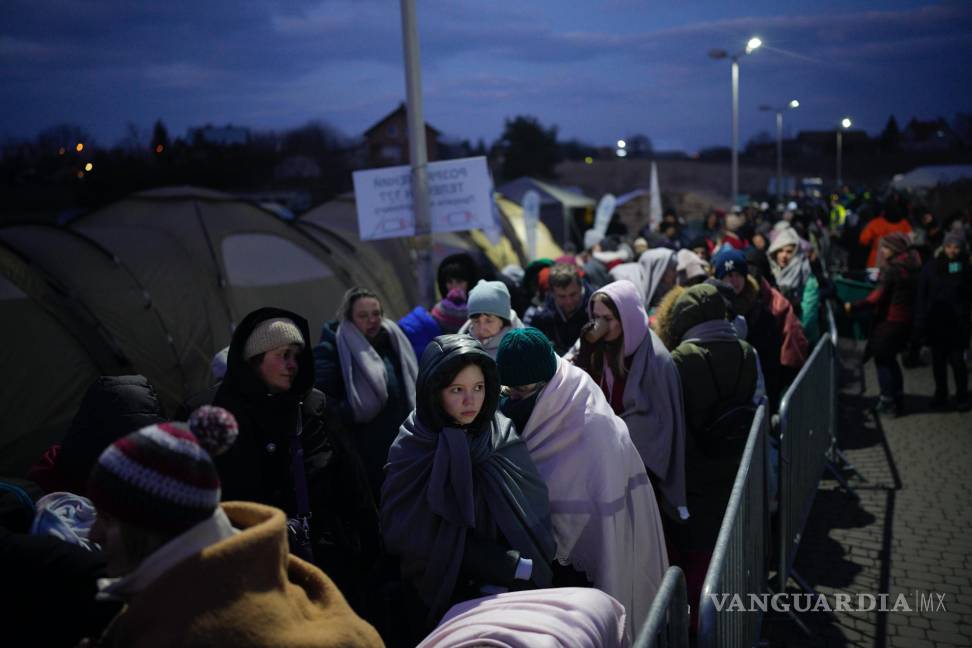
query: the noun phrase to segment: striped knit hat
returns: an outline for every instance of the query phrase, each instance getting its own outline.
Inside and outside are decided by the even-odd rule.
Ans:
[[[98,509],[128,524],[172,536],[177,535],[211,516],[219,503],[221,494],[218,473],[210,456],[226,450],[235,440],[238,429],[233,415],[221,408],[206,406],[194,412],[189,423],[169,422],[145,427],[115,442],[102,453],[92,472],[87,493]]]

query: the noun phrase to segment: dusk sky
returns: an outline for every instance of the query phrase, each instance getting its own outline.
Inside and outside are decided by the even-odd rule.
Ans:
[[[772,114],[757,111],[759,104],[781,105],[796,97],[803,105],[785,116],[786,131],[832,128],[845,115],[874,135],[893,112],[902,127],[913,116],[925,119],[972,111],[972,2],[815,0],[811,3],[775,0],[690,0],[682,2],[595,0],[418,0],[426,120],[450,138],[493,141],[501,132],[504,118],[530,113],[546,125],[558,125],[561,139],[574,138],[604,146],[635,132],[649,135],[657,149],[693,150],[730,143],[730,64],[707,56],[709,49],[741,50],[750,36],[758,35],[766,46],[741,62],[741,140],[776,127]],[[105,146],[119,142],[129,121],[147,132],[158,117],[178,136],[194,125],[231,123],[258,129],[286,129],[318,118],[355,137],[405,99],[399,1],[393,0],[210,1],[3,0],[0,13],[0,137],[31,137],[44,128],[63,122],[79,124]]]

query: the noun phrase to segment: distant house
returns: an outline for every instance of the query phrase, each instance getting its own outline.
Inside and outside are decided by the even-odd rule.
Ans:
[[[902,133],[900,139],[900,145],[903,150],[913,152],[949,151],[961,146],[961,139],[943,118],[934,120],[922,121],[912,118]]]
[[[376,167],[409,164],[409,150],[406,106],[402,102],[398,107],[363,133],[367,153],[368,167]],[[425,123],[428,161],[439,160],[439,131]]]
[[[250,138],[250,131],[246,128],[229,125],[222,127],[215,127],[211,125],[207,125],[202,127],[190,128],[188,134],[188,138],[190,142],[198,142],[220,146],[244,145],[248,143]]]

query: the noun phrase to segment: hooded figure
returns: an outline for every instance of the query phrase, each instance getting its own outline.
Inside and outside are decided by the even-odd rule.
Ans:
[[[228,355],[227,372],[212,402],[234,414],[239,426],[239,438],[227,452],[216,458],[224,499],[253,501],[282,509],[299,527],[309,519],[309,538],[314,561],[338,581],[347,596],[356,602],[364,585],[360,575],[378,552],[377,512],[360,459],[347,437],[347,432],[321,392],[314,388],[314,362],[309,346],[288,341],[309,339],[308,321],[294,313],[276,308],[261,308],[247,315],[234,331]],[[270,388],[260,370],[262,359],[279,351],[281,342],[292,351],[296,367],[288,389]],[[296,546],[292,548],[310,558],[310,553]]]
[[[557,562],[584,573],[590,582],[625,605],[629,636],[636,636],[660,585],[668,564],[663,530],[653,489],[623,420],[616,415],[588,373],[557,357],[549,341],[537,329],[527,328],[508,332],[501,344],[497,360],[501,381],[512,388],[533,385],[534,394],[512,391],[501,407],[513,420],[548,488]]]
[[[787,226],[779,231],[768,248],[767,254],[770,266],[777,288],[790,302],[800,320],[809,344],[813,348],[820,334],[819,299],[819,284],[812,270],[803,248],[803,241],[793,227]]]
[[[466,335],[449,335],[436,338],[423,353],[418,379],[416,408],[404,423],[389,452],[381,504],[382,527],[387,550],[400,556],[402,573],[415,587],[428,612],[427,623],[433,624],[454,602],[478,596],[482,586],[514,587],[549,586],[555,545],[551,534],[547,488],[510,420],[496,412],[500,387],[495,363],[478,342]],[[471,404],[464,423],[446,412],[445,399],[456,394],[472,399],[473,391],[481,399],[478,410]],[[471,384],[456,383],[472,375]]]
[[[436,279],[438,291],[441,297],[447,296],[452,288],[460,288],[464,293],[468,293],[482,276],[478,265],[471,255],[467,253],[457,253],[445,257],[438,266]],[[464,286],[456,282],[465,282]]]
[[[645,286],[644,301],[646,309],[650,310],[658,305],[665,294],[675,284],[677,269],[677,259],[676,252],[670,249],[658,248],[648,250],[638,259],[645,272]]]
[[[622,280],[609,284],[593,294],[589,307],[589,316],[610,328],[602,339],[591,346],[584,335],[576,363],[590,373],[604,393],[613,409],[626,423],[632,440],[661,495],[672,510],[678,508],[677,518],[688,518],[684,476],[685,421],[681,387],[675,366],[667,349],[655,333],[650,330],[642,296],[631,282]],[[617,313],[620,335],[612,334],[614,323],[605,324],[609,315],[598,316],[598,307],[612,308],[597,298],[602,293]],[[614,319],[614,310],[608,314]]]

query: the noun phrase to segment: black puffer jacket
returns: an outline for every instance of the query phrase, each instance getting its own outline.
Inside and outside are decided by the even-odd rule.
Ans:
[[[377,512],[360,459],[347,438],[347,433],[337,416],[332,414],[323,394],[313,388],[314,366],[310,348],[305,344],[298,357],[298,372],[290,391],[270,395],[255,369],[243,358],[243,348],[256,325],[267,319],[283,317],[293,321],[306,341],[309,337],[308,322],[295,313],[275,308],[262,308],[247,315],[234,332],[229,350],[226,374],[213,399],[213,404],[226,408],[236,416],[240,431],[236,443],[223,455],[216,458],[224,500],[247,500],[276,506],[292,517],[298,515],[293,466],[291,441],[299,431],[311,511],[311,531],[316,562],[335,580],[354,606],[354,589],[364,583],[359,574],[379,552]]]
[[[45,492],[66,491],[82,495],[86,494],[88,476],[103,450],[115,441],[141,428],[165,420],[157,393],[147,378],[141,375],[101,376],[90,385],[72,422],[60,445],[50,448],[36,465],[32,467],[28,477],[39,485]]]

